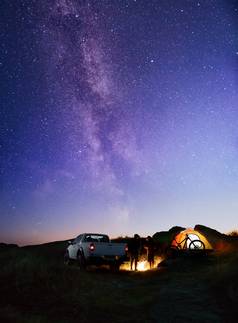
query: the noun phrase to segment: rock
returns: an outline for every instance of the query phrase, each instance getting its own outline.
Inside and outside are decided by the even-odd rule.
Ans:
[[[238,248],[238,238],[236,237],[229,236],[218,231],[214,229],[201,225],[197,224],[194,229],[200,233],[205,236],[212,246],[214,250],[227,251],[231,250],[236,249]]]

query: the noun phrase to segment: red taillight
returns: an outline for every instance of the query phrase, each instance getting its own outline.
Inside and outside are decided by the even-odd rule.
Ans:
[[[126,244],[125,248],[125,252],[128,252],[128,246]]]
[[[94,251],[95,250],[95,246],[92,242],[89,247],[90,252],[91,251]]]

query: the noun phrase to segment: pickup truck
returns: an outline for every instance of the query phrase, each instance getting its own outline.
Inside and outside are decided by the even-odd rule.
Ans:
[[[85,269],[89,265],[98,265],[96,266],[105,265],[109,265],[112,270],[119,270],[120,265],[127,260],[127,253],[128,249],[127,244],[123,243],[116,243],[110,242],[109,238],[106,234],[90,233],[81,234],[72,241],[68,241],[69,245],[66,250],[64,258],[65,263],[68,264],[73,261],[77,261],[78,265],[81,270]]]

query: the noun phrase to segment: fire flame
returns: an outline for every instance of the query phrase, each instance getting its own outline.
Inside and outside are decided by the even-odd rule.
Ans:
[[[140,271],[145,271],[151,269],[147,267],[149,267],[149,263],[146,261],[139,261],[137,265],[137,270]]]
[[[143,260],[138,261],[137,266],[137,271],[146,271],[155,268],[157,268],[158,264],[162,261],[162,258],[160,257],[155,257],[154,264],[155,265],[151,268],[150,269],[150,265],[148,261],[143,259]],[[122,270],[130,271],[130,262],[128,262],[121,265],[120,268]],[[133,271],[134,269],[134,263],[133,265]]]

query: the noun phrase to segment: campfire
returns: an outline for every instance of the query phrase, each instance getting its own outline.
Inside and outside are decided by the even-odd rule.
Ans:
[[[149,264],[147,261],[139,261],[137,265],[137,270],[140,271],[145,271],[150,269]]]
[[[139,260],[137,264],[137,271],[146,271],[155,268],[157,268],[158,264],[163,260],[161,257],[155,257],[154,265],[153,268],[150,268],[149,262],[147,260],[143,259]],[[128,262],[121,265],[120,269],[123,270],[130,271],[130,262]],[[134,267],[133,265],[133,269],[134,271]]]

